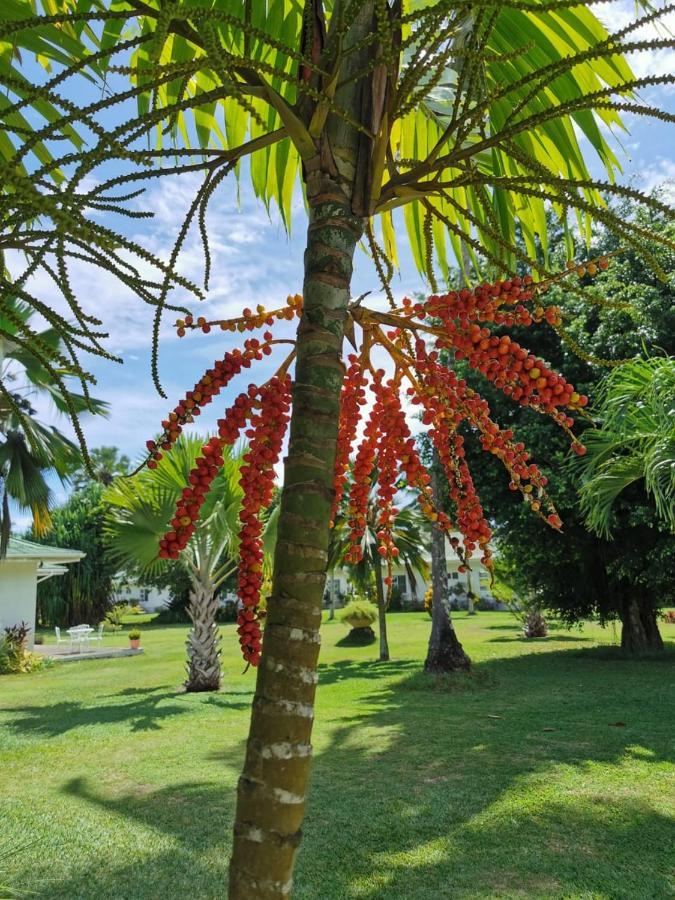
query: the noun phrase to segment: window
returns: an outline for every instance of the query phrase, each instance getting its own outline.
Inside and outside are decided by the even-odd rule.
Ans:
[[[407,578],[405,574],[401,575],[394,576],[393,583],[393,587],[398,593],[402,595],[407,592]]]
[[[141,590],[140,595],[141,602],[148,602],[149,600],[150,590],[146,588]]]
[[[455,572],[450,573],[450,577],[454,580],[459,580],[459,574],[456,570]]]

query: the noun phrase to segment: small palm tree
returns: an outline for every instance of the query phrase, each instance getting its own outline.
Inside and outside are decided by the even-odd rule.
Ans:
[[[361,561],[355,565],[350,564],[351,580],[361,589],[368,589],[374,579],[377,601],[380,644],[380,662],[390,659],[386,623],[386,613],[391,592],[385,590],[385,573],[382,559],[378,552],[377,523],[379,511],[376,488],[374,483],[369,499],[366,515],[366,527],[363,534],[361,546],[363,552]],[[411,585],[415,585],[415,574],[419,573],[426,580],[429,570],[428,564],[422,553],[422,549],[428,542],[428,524],[411,499],[402,504],[396,504],[400,511],[391,532],[394,545],[398,551],[398,562],[404,567]],[[344,509],[337,514],[331,534],[328,555],[328,570],[332,571],[335,567],[345,564],[345,557],[351,545],[349,538],[349,517]]]
[[[239,514],[243,494],[239,484],[240,454],[227,447],[223,448],[224,463],[212,490],[205,500],[195,533],[177,562],[158,559],[158,543],[166,530],[204,441],[200,436],[182,436],[171,453],[165,455],[154,471],[143,469],[134,479],[118,479],[105,491],[104,500],[109,505],[105,527],[111,554],[119,565],[147,575],[170,565],[184,566],[192,583],[188,611],[193,624],[187,642],[187,679],[185,685],[187,691],[217,690],[220,686],[220,641],[216,620],[218,606],[217,591],[237,569]]]
[[[658,516],[671,530],[675,530],[675,357],[633,360],[615,369],[603,384],[597,409],[601,425],[597,430],[588,430],[584,436],[588,454],[581,461],[584,481],[580,492],[582,509],[589,527],[604,537],[611,537],[611,512],[617,497],[632,483],[643,480],[648,494],[654,499]]]
[[[8,501],[13,500],[21,509],[29,509],[33,517],[32,529],[37,536],[44,536],[51,527],[50,506],[51,494],[47,481],[48,472],[54,472],[64,483],[75,468],[84,464],[79,448],[58,429],[39,422],[33,403],[35,398],[50,400],[60,414],[86,412],[104,415],[107,405],[100,401],[64,389],[37,357],[26,349],[25,340],[20,334],[21,328],[30,328],[32,310],[28,305],[11,296],[5,296],[0,311],[0,493],[1,497],[0,520],[0,557],[4,555],[11,525]],[[56,330],[50,328],[35,334],[35,341],[53,350],[55,354],[63,354],[63,342]],[[58,372],[62,379],[75,376],[74,370],[62,369]]]

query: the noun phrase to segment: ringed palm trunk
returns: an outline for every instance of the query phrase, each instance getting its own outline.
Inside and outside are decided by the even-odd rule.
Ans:
[[[191,692],[218,691],[221,683],[220,638],[216,620],[218,605],[213,587],[210,583],[194,582],[187,611],[193,623],[186,643],[187,649],[187,678],[185,684],[186,691]]]
[[[355,248],[364,230],[363,209],[355,197],[364,193],[363,163],[370,159],[369,139],[344,121],[330,116],[317,156],[304,168],[309,218],[305,255],[304,304],[296,342],[296,364],[288,453],[285,461],[273,579],[243,771],[239,779],[229,886],[229,900],[276,900],[290,896],[294,863],[300,840],[311,761],[311,740],[320,638],[321,606],[325,584],[341,387],[343,379],[342,347]],[[351,73],[367,70],[367,56],[374,48],[364,42],[362,49],[351,54],[344,68],[345,83],[336,92],[336,102],[360,120],[369,97],[362,78],[349,78]],[[360,41],[373,30],[373,2],[364,2],[342,41],[344,50]],[[342,0],[336,0],[332,15],[339,15]]]
[[[445,535],[442,529],[435,524],[432,527],[431,560],[432,584],[432,624],[427,655],[425,662],[425,671],[436,673],[471,669],[471,660],[464,651],[455,631],[447,599],[447,571]],[[438,505],[440,499],[440,488],[438,482],[437,465],[431,465],[432,488],[434,500]]]
[[[297,340],[297,358],[288,454],[286,458],[272,590],[268,609],[243,773],[239,779],[230,880],[230,900],[268,900],[290,896],[294,859],[300,841],[310,763],[314,700],[320,639],[321,605],[325,582],[340,392],[343,376],[341,349],[354,250],[363,229],[337,182],[320,173],[308,179],[309,223],[305,258],[304,309]]]
[[[382,561],[375,550],[373,553],[373,564],[375,573],[378,613],[379,641],[380,652],[379,661],[388,661],[390,657],[388,643],[386,615],[386,602],[383,581]]]

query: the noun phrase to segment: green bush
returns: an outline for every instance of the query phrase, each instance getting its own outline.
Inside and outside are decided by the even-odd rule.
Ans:
[[[130,640],[136,640],[140,639],[141,635],[141,633],[139,629],[133,629],[129,631],[128,635]]]
[[[135,616],[139,615],[143,615],[147,612],[139,605],[135,604],[127,607],[125,611],[127,615],[131,615]]]
[[[9,674],[28,673],[43,667],[44,658],[28,650],[26,645],[30,630],[28,625],[23,622],[21,624],[10,627],[4,629],[4,633],[0,639],[0,674]]]
[[[370,625],[377,620],[378,616],[377,606],[368,600],[364,599],[354,599],[349,603],[340,611],[339,616],[340,620],[344,622],[351,618],[355,618],[367,620]]]

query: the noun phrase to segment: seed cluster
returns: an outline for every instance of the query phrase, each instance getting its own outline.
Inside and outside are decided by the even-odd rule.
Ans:
[[[401,308],[385,314],[354,304],[348,314],[364,334],[359,351],[348,356],[341,393],[333,485],[332,517],[344,506],[350,533],[345,562],[358,563],[363,559],[366,528],[375,530],[378,554],[387,567],[385,583],[391,591],[393,566],[400,552],[395,540],[396,501],[401,483],[417,492],[421,512],[445,531],[460,560],[460,571],[466,571],[475,554],[486,567],[491,567],[491,530],[469,471],[461,428],[465,424],[477,435],[483,449],[499,458],[508,472],[510,489],[519,492],[532,511],[557,530],[563,524],[546,492],[547,480],[511,429],[503,429],[493,420],[488,403],[441,360],[450,356],[464,361],[516,402],[553,418],[569,435],[575,452],[584,453],[584,447],[570,430],[589,400],[544,362],[503,332],[504,328],[545,323],[559,330],[562,314],[558,307],[542,303],[547,287],[526,276],[432,296],[420,304],[404,299]],[[260,386],[251,383],[218,421],[218,433],[203,445],[159,548],[159,557],[174,560],[187,548],[196,529],[202,505],[223,463],[223,449],[244,435],[249,440],[239,475],[243,498],[240,514],[237,629],[244,659],[254,667],[259,663],[262,641],[259,610],[263,577],[263,514],[272,501],[275,473],[290,416],[292,352],[273,377]],[[210,368],[164,420],[159,438],[148,442],[147,466],[154,469],[191,421],[241,372],[273,352],[274,345],[290,341],[275,340],[272,331],[264,331],[262,339],[246,338],[243,349],[228,352]],[[179,336],[188,330],[244,332],[302,315],[302,297],[294,295],[279,310],[245,309],[239,318],[215,322],[189,316],[177,322]],[[403,397],[419,413],[446,474],[453,515],[437,508],[430,484],[431,478],[420,458],[402,405]],[[394,372],[374,367],[369,355],[375,346],[389,354]],[[569,270],[591,276],[608,264],[602,259]],[[368,521],[371,492],[376,494],[372,521]],[[344,497],[352,457],[352,475],[348,496]]]

